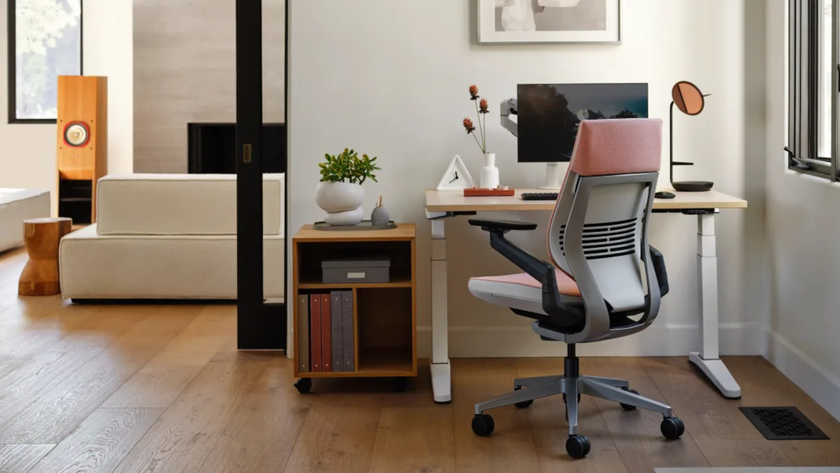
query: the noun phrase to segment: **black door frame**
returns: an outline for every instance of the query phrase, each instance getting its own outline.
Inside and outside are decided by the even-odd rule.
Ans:
[[[237,343],[238,349],[286,349],[287,317],[285,303],[266,303],[264,298],[263,255],[262,147],[263,110],[262,57],[262,0],[236,0],[236,129],[237,163]],[[285,47],[286,77],[288,79],[288,20],[289,0],[286,0],[286,43]],[[287,290],[286,273],[286,246],[284,241],[284,282]],[[287,191],[282,202],[287,210]],[[284,221],[284,229],[289,230]],[[288,211],[284,211],[287,220]]]

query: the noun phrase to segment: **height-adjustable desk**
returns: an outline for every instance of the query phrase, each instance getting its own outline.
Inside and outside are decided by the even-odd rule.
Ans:
[[[432,290],[432,347],[431,370],[434,398],[436,402],[451,402],[451,377],[448,350],[447,263],[445,229],[445,219],[479,212],[500,211],[553,211],[555,201],[524,201],[519,195],[524,192],[542,192],[534,189],[520,189],[511,197],[464,197],[460,191],[426,190],[426,216],[431,221],[432,244],[431,260]],[[698,223],[697,260],[701,286],[701,351],[691,353],[690,358],[714,383],[726,398],[738,398],[742,394],[739,386],[719,357],[718,336],[718,289],[714,223],[716,214],[722,209],[743,209],[747,207],[747,201],[712,190],[707,192],[675,192],[676,198],[667,200],[656,199],[653,206],[653,213],[681,213],[687,215],[696,215]]]

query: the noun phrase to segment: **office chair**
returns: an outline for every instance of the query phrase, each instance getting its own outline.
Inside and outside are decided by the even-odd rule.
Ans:
[[[476,405],[472,426],[475,435],[486,436],[494,431],[494,420],[484,411],[513,404],[526,409],[535,399],[563,394],[570,433],[565,447],[572,458],[583,458],[591,449],[589,440],[578,432],[578,406],[581,394],[618,402],[624,410],[647,409],[664,414],[660,432],[668,439],[678,439],[684,432],[684,423],[673,414],[670,406],[642,397],[623,380],[581,375],[575,345],[633,335],[647,328],[657,316],[661,297],[669,292],[663,255],[648,244],[648,225],[660,166],[662,123],[660,119],[615,119],[581,121],[569,168],[548,228],[547,242],[552,264],[538,259],[522,250],[505,238],[506,232],[534,230],[538,226],[533,223],[471,219],[470,224],[488,232],[491,246],[525,272],[512,275],[474,278],[468,283],[471,294],[484,301],[509,307],[515,314],[534,319],[532,329],[543,339],[568,343],[563,375],[514,380],[514,392]]]

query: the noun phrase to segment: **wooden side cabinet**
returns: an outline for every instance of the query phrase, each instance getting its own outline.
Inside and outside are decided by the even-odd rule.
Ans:
[[[395,389],[404,390],[406,378],[417,376],[416,323],[416,249],[415,224],[399,224],[396,229],[364,231],[327,231],[315,230],[312,225],[306,225],[293,237],[293,281],[291,299],[294,305],[294,349],[296,388],[303,393],[310,392],[313,378],[395,377]],[[322,283],[322,262],[337,259],[364,259],[372,256],[381,257],[386,256],[390,262],[389,282],[381,283],[354,282]],[[349,328],[347,316],[352,316],[352,333],[336,329],[332,322],[330,337],[324,338],[323,324],[312,320],[313,314],[312,299],[331,295],[334,300],[339,293],[352,298],[352,313],[348,314],[349,305],[343,304],[344,330]],[[352,352],[352,361],[344,366],[326,370],[324,366],[313,366],[317,356],[315,352],[320,349],[322,365],[330,360],[325,355],[334,351],[319,343],[314,333],[320,333],[321,342],[339,335],[346,342],[352,339],[353,347],[341,344],[345,354]]]

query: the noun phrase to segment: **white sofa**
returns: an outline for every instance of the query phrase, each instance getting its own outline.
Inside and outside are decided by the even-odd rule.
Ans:
[[[0,188],[0,252],[19,246],[23,244],[23,221],[28,219],[49,217],[51,204],[50,192],[42,190],[33,190]]]
[[[126,299],[235,299],[237,292],[236,205],[236,175],[198,175],[135,174],[131,175],[110,175],[100,179],[97,189],[97,223],[62,238],[59,251],[61,287],[64,298],[79,300]],[[284,300],[284,175],[267,173],[263,178],[264,294],[267,300]]]

